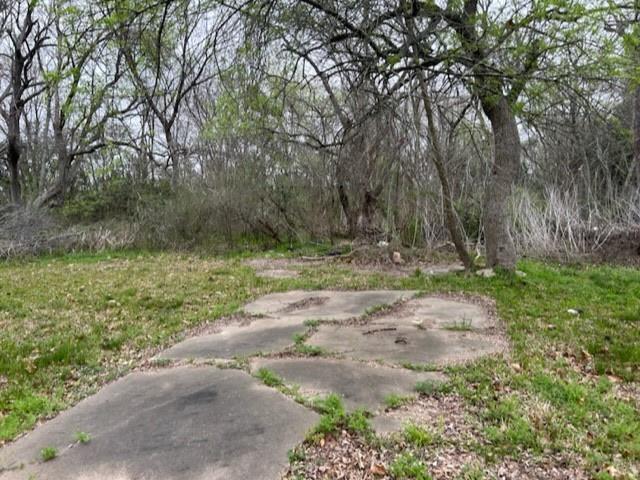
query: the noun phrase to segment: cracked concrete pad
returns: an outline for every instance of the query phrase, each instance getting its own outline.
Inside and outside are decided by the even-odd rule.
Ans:
[[[305,333],[306,327],[300,322],[282,322],[269,319],[261,319],[247,326],[228,326],[222,332],[191,338],[179,343],[158,355],[160,359],[231,359],[235,357],[249,356],[259,353],[268,353],[282,350],[294,343],[293,337],[297,333]]]
[[[368,309],[382,305],[389,305],[403,299],[412,298],[416,292],[412,291],[381,291],[294,291],[270,294],[262,297],[244,307],[244,311],[249,314],[275,316],[279,318],[290,318],[324,320],[345,320],[364,315]]]
[[[14,443],[0,450],[0,479],[131,480],[211,480],[278,479],[287,462],[287,451],[299,443],[318,419],[317,415],[278,393],[257,383],[255,379],[240,371],[184,367],[152,373],[134,373],[102,389],[98,394],[83,401]],[[47,446],[58,448],[59,457],[44,464],[38,460],[40,449]],[[92,438],[88,444],[71,446],[76,431],[88,432]]]
[[[475,304],[437,297],[430,296],[410,300],[391,313],[375,319],[373,323],[388,325],[419,325],[424,328],[436,328],[459,327],[478,329],[483,329],[495,327],[495,321],[483,307]]]
[[[298,271],[286,269],[265,269],[263,270],[256,270],[256,274],[258,277],[274,279],[281,279],[294,278],[299,277],[300,273]]]
[[[365,360],[380,360],[398,363],[434,364],[442,365],[467,361],[486,355],[506,350],[506,344],[500,337],[467,331],[425,330],[407,326],[377,326],[372,324],[363,327],[332,325],[323,325],[306,343],[356,359]]]
[[[343,397],[346,407],[350,410],[354,410],[359,407],[363,407],[373,411],[383,407],[385,399],[391,394],[402,395],[410,395],[415,394],[415,384],[421,381],[442,381],[446,378],[441,374],[432,372],[420,373],[402,369],[397,369],[380,366],[371,366],[358,362],[340,360],[313,358],[314,359],[289,358],[285,359],[258,359],[252,362],[252,370],[256,371],[263,367],[274,372],[288,384],[298,384],[304,392],[317,395],[336,393]]]
[[[422,273],[426,275],[444,275],[446,274],[464,272],[466,268],[461,264],[455,263],[457,264],[443,264],[426,266],[421,268]]]

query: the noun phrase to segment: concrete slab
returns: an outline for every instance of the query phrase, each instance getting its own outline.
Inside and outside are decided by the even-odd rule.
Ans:
[[[413,291],[295,291],[270,294],[262,297],[244,307],[244,311],[249,314],[303,320],[307,319],[324,320],[345,320],[364,315],[368,309],[379,306],[392,304],[400,300],[411,298],[417,293]]]
[[[323,325],[306,343],[320,347],[332,352],[339,353],[352,358],[363,360],[382,360],[400,364],[407,362],[421,364],[425,363],[439,365],[469,361],[484,355],[505,351],[506,344],[499,337],[468,331],[455,331],[431,329],[423,330],[407,326],[371,325],[361,326]]]
[[[297,333],[304,333],[306,329],[302,322],[275,321],[271,319],[260,319],[247,326],[228,326],[222,332],[191,338],[179,343],[158,355],[159,359],[230,359],[235,357],[250,356],[261,352],[266,353],[281,351],[294,343],[293,337]]]
[[[345,405],[349,410],[354,410],[359,407],[364,407],[373,412],[384,407],[385,398],[393,394],[405,396],[415,394],[415,386],[418,382],[427,380],[436,381],[442,381],[446,378],[441,374],[432,372],[420,373],[402,369],[397,369],[379,366],[371,366],[358,362],[318,358],[308,359],[287,358],[289,359],[257,359],[253,361],[251,367],[253,371],[265,368],[274,372],[289,384],[297,384],[304,391],[320,395],[335,393],[343,397]]]
[[[0,480],[24,479],[107,480],[212,480],[277,479],[287,462],[287,451],[301,441],[307,431],[318,421],[318,416],[240,371],[185,367],[152,373],[135,373],[110,385],[16,442],[0,450]],[[47,446],[58,448],[59,457],[46,463],[37,461],[40,449]],[[92,438],[89,444],[70,447],[76,431],[88,432]]]
[[[444,275],[452,273],[456,273],[465,272],[465,267],[461,264],[458,263],[454,264],[446,264],[432,265],[420,268],[421,272],[425,275],[432,275],[430,276],[439,275]]]
[[[300,273],[298,271],[286,269],[266,269],[264,270],[256,270],[256,274],[258,277],[274,279],[281,279],[294,278],[299,277]]]
[[[399,325],[414,326],[422,328],[461,328],[484,329],[495,327],[495,321],[483,307],[475,304],[437,297],[430,296],[413,299],[407,302],[400,308],[387,315],[375,319],[373,323],[388,325]]]

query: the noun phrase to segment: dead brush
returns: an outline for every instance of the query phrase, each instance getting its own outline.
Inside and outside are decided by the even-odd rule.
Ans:
[[[519,251],[535,257],[550,258],[561,258],[567,260],[588,256],[606,256],[605,250],[617,247],[610,245],[619,231],[631,231],[640,228],[640,216],[633,210],[639,208],[630,200],[618,200],[608,209],[585,204],[580,199],[576,191],[560,192],[554,188],[548,188],[540,198],[535,198],[527,189],[521,189],[514,195],[512,203],[514,240]]]

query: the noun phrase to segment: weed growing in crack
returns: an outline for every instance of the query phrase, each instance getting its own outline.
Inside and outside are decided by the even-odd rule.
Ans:
[[[460,321],[452,322],[454,323],[444,326],[444,330],[455,331],[472,331],[472,319],[464,317]]]
[[[440,371],[442,367],[432,364],[418,364],[407,362],[402,364],[402,367],[409,370],[421,372],[433,372]]]
[[[352,413],[347,413],[340,397],[335,394],[331,394],[326,397],[319,399],[312,403],[313,408],[322,414],[321,418],[318,424],[310,433],[309,439],[313,440],[345,430],[367,437],[373,437],[372,429],[368,419],[369,413],[362,409],[358,409]]]
[[[57,457],[58,453],[57,449],[54,447],[45,447],[41,449],[40,454],[42,460],[46,462],[52,460]]]
[[[79,431],[74,434],[75,441],[81,444],[86,444],[90,442],[91,441],[91,437],[88,433],[80,431]]]
[[[282,378],[272,371],[268,369],[264,368],[260,368],[256,373],[256,377],[260,379],[265,385],[274,388],[283,387],[284,385]]]
[[[414,398],[410,396],[404,396],[396,394],[390,394],[385,397],[384,402],[385,406],[389,409],[396,409],[414,400]]]

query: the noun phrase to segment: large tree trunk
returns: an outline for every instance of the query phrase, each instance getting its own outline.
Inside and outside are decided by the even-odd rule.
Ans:
[[[494,160],[485,194],[484,225],[487,266],[504,268],[511,271],[515,270],[517,258],[515,248],[509,227],[510,221],[508,205],[512,190],[513,184],[519,168],[521,152],[521,145],[515,116],[506,98],[501,96],[497,101],[494,97],[481,98],[483,108],[490,121],[492,128],[494,148]]]

